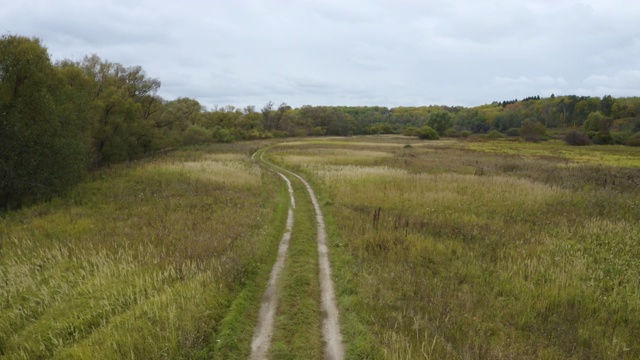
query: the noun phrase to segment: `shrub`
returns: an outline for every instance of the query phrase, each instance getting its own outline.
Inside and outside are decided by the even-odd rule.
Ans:
[[[520,130],[517,128],[510,128],[504,133],[508,136],[510,136],[515,137],[520,136]]]
[[[404,130],[403,135],[406,136],[419,136],[420,134],[420,129],[414,126],[409,126]]]
[[[322,127],[314,127],[311,132],[311,135],[314,136],[321,136],[325,135],[326,131],[326,129]]]
[[[470,136],[471,134],[472,136],[472,132],[468,130],[465,130],[461,132],[460,135],[465,138]]]
[[[626,131],[616,132],[612,132],[611,135],[613,139],[613,143],[623,145],[627,143],[629,139],[633,136],[632,132],[628,130],[624,130]]]
[[[600,131],[602,132],[597,132],[591,139],[591,141],[595,144],[604,145],[609,144],[613,144],[614,142],[613,138],[610,133]]]
[[[640,118],[638,119],[636,119],[632,124],[632,131],[637,132],[635,133],[640,132]]]
[[[577,146],[581,146],[590,145],[591,143],[589,137],[585,134],[576,130],[575,130],[565,135],[565,141],[568,145]]]
[[[273,130],[272,129],[271,134],[274,138],[284,138],[288,136],[288,133],[284,131],[278,130]]]
[[[521,126],[520,131],[521,136],[527,141],[532,142],[538,142],[543,140],[546,136],[546,127],[542,123],[532,118],[524,120]]]
[[[627,140],[626,145],[631,146],[639,147],[640,145],[640,132],[637,132],[631,137]]]
[[[435,140],[439,139],[439,135],[438,134],[434,129],[427,125],[424,125],[420,130],[420,134],[417,136],[421,139],[428,140]]]
[[[450,128],[445,131],[445,136],[450,137],[458,137],[459,135],[457,131],[453,128]]]
[[[191,125],[184,131],[183,136],[183,145],[191,145],[200,144],[212,140],[212,131],[209,130],[201,126],[197,125]]]
[[[486,135],[484,135],[488,138],[502,138],[505,136],[502,133],[495,129]]]
[[[213,136],[216,141],[224,143],[229,143],[235,141],[236,139],[234,135],[230,130],[223,128],[218,128],[218,129],[214,131]]]

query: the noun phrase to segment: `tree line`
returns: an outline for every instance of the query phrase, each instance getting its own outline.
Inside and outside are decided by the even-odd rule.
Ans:
[[[285,103],[277,105],[270,101],[258,110],[254,105],[241,108],[229,106],[206,109],[197,100],[184,97],[168,101],[159,96],[160,80],[149,76],[139,65],[129,67],[90,55],[79,61],[64,60],[53,63],[46,49],[38,39],[6,34],[0,38],[0,208],[10,209],[34,202],[49,199],[79,182],[89,171],[106,165],[135,159],[145,154],[167,148],[210,142],[227,142],[278,137],[319,136],[346,136],[364,134],[401,134],[431,138],[439,136],[464,136],[496,132],[536,139],[548,128],[567,127],[582,129],[589,142],[604,143],[627,142],[640,132],[640,98],[586,97],[573,96],[529,97],[522,100],[509,100],[471,108],[443,106],[402,107],[390,108],[379,106],[305,106],[293,108]]]

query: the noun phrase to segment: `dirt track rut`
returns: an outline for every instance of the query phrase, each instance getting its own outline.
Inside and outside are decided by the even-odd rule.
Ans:
[[[315,193],[309,183],[299,175],[270,163],[263,158],[261,153],[260,160],[279,175],[286,181],[290,196],[290,206],[287,221],[287,227],[280,244],[278,256],[271,273],[267,288],[263,294],[258,322],[255,328],[251,347],[252,347],[251,359],[266,359],[272,338],[277,302],[276,284],[280,273],[284,266],[284,262],[291,237],[294,219],[295,199],[292,183],[287,174],[299,179],[307,190],[315,210],[317,229],[317,242],[319,258],[319,270],[321,293],[321,308],[323,320],[322,332],[325,343],[324,359],[339,360],[344,359],[344,348],[339,321],[339,313],[335,299],[335,288],[331,276],[331,268],[328,256],[327,239],[324,218]]]

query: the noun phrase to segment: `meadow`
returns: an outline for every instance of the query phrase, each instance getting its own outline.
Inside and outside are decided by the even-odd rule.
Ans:
[[[610,146],[571,147],[557,142],[536,144],[508,141],[482,142],[454,140],[427,142],[393,136],[288,143],[269,151],[272,161],[301,172],[312,181],[323,202],[329,228],[329,237],[348,358],[406,359],[411,358],[442,359],[637,359],[640,355],[640,150]]]
[[[295,140],[271,147],[263,154],[270,161],[303,174],[313,185],[324,212],[347,359],[637,359],[640,354],[640,148],[610,146],[569,147],[559,142],[536,144],[504,140],[485,141],[461,140],[422,141],[398,135]],[[110,359],[133,358],[158,359],[247,358],[262,295],[285,228],[289,198],[283,179],[252,161],[251,153],[274,142],[246,142],[187,148],[100,170],[68,194],[45,203],[0,215],[0,359]],[[278,289],[281,293],[270,357],[276,359],[321,357],[322,347],[314,215],[302,184],[294,181],[297,209],[290,250]]]
[[[247,310],[257,306],[261,290],[274,259],[286,216],[287,196],[280,179],[251,161],[250,156],[259,143],[216,145],[174,151],[146,159],[101,170],[68,194],[47,203],[0,215],[0,358],[13,359],[120,359],[124,358],[177,359],[212,358],[241,342],[248,348],[251,336],[230,338],[224,335],[237,326],[253,327],[257,312]]]

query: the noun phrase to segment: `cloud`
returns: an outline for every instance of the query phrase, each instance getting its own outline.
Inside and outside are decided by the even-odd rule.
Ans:
[[[94,52],[103,58],[129,66],[141,65],[148,75],[162,80],[161,95],[169,99],[180,96],[194,97],[207,106],[231,104],[240,107],[252,104],[259,106],[271,100],[297,106],[308,104],[381,105],[385,106],[442,104],[471,106],[524,96],[578,92],[601,95],[633,96],[638,94],[637,59],[640,55],[640,31],[636,17],[640,10],[640,1],[613,0],[605,3],[595,0],[489,0],[481,2],[469,0],[351,0],[310,0],[306,1],[266,0],[169,1],[165,0],[58,0],[54,2],[39,0],[25,0],[5,3],[0,9],[0,32],[40,37],[54,59],[70,58],[76,60]]]
[[[611,75],[592,75],[583,80],[584,83],[591,86],[602,87],[604,86],[622,89],[626,89],[636,91],[640,90],[640,70],[624,70]]]
[[[640,70],[623,70],[607,75],[591,75],[585,78],[582,82],[582,86],[575,90],[577,94],[588,96],[597,96],[610,95],[618,97],[633,96],[638,96],[640,93]]]
[[[519,87],[525,87],[532,88],[530,87],[549,86],[558,86],[560,87],[565,86],[569,83],[562,77],[555,78],[550,76],[529,77],[521,76],[516,78],[502,77],[498,77],[494,78],[493,82],[496,86]]]

